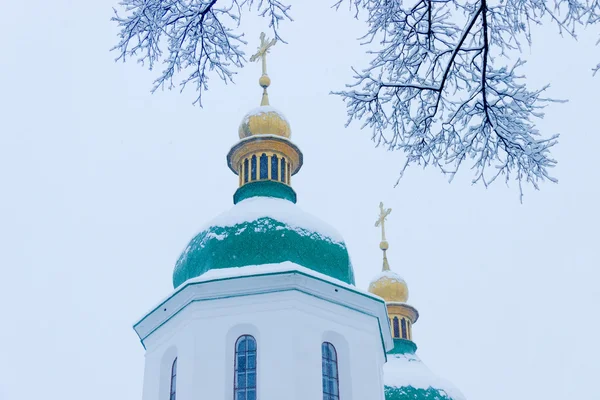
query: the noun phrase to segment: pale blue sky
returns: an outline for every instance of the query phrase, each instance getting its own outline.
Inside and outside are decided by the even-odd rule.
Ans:
[[[236,85],[225,85],[213,78],[203,110],[191,105],[195,93],[149,92],[154,75],[134,63],[115,64],[108,50],[116,41],[116,26],[109,21],[115,1],[36,1],[4,3],[1,26],[0,90],[0,246],[2,325],[0,332],[0,399],[141,399],[144,351],[130,325],[171,291],[171,272],[180,252],[207,220],[230,207],[238,179],[227,168],[224,155],[237,140],[237,127],[245,112],[260,104],[259,65],[250,65],[239,72]],[[335,226],[347,240],[359,286],[364,288],[381,267],[378,230],[373,227],[381,200],[394,209],[389,219],[390,265],[410,284],[410,301],[422,314],[413,331],[422,359],[439,375],[452,381],[469,399],[506,400],[594,398],[600,358],[598,310],[600,303],[598,237],[600,194],[598,172],[600,75],[593,79],[589,70],[600,60],[600,49],[594,46],[598,31],[582,34],[579,42],[560,38],[554,28],[537,28],[525,71],[533,88],[551,82],[550,96],[570,99],[570,103],[551,105],[539,127],[546,136],[558,132],[562,135],[553,155],[560,161],[554,172],[560,184],[543,184],[540,193],[527,188],[522,206],[516,186],[472,187],[466,168],[450,186],[438,171],[411,168],[398,187],[393,188],[404,157],[372,146],[369,133],[354,125],[345,130],[345,109],[341,100],[328,94],[350,80],[350,65],[365,65],[367,61],[355,39],[363,27],[346,11],[333,12],[326,2],[294,1],[292,13],[296,21],[281,28],[290,45],[277,44],[270,60],[271,104],[284,112],[291,123],[294,140],[304,152],[305,165],[293,182],[301,207]],[[247,19],[248,52],[252,52],[267,21]]]

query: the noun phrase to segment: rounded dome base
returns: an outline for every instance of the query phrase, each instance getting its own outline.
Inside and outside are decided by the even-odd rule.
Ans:
[[[173,287],[178,287],[187,280],[201,275],[210,270],[237,267],[278,263],[289,261],[332,277],[349,284],[354,284],[354,275],[346,245],[336,231],[316,218],[305,213],[290,201],[271,197],[252,197],[239,202],[232,209],[213,220],[206,229],[193,238],[177,262],[173,275]]]

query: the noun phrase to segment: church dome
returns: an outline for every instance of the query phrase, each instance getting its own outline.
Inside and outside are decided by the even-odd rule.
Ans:
[[[239,129],[239,136],[241,140],[247,137],[259,135],[272,135],[284,137],[289,139],[291,135],[291,131],[290,124],[282,113],[273,107],[267,105],[263,105],[252,110],[246,114],[241,123]]]
[[[464,395],[449,382],[436,376],[420,359],[416,354],[416,345],[411,341],[399,339],[394,339],[395,347],[393,351],[388,353],[386,365],[384,363],[384,387],[386,400],[465,400]]]
[[[277,263],[288,261],[292,262],[350,284],[354,284],[354,273],[346,246],[343,239],[337,231],[317,218],[304,212],[295,205],[295,194],[290,187],[282,183],[267,181],[259,181],[244,185],[237,193],[236,204],[228,211],[211,221],[206,228],[193,238],[180,257],[176,264],[173,275],[173,287],[178,287],[187,280],[201,275],[210,270]]]
[[[382,298],[387,302],[398,302],[405,303],[408,299],[409,292],[408,291],[408,287],[405,281],[396,273],[390,270],[384,270],[372,280],[369,286],[368,291]]]

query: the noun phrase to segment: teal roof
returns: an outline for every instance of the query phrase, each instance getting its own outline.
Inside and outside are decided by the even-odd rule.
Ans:
[[[394,339],[394,349],[389,352],[386,364],[384,366],[384,387],[386,400],[463,400],[465,399],[461,392],[450,383],[435,376],[416,354],[417,345],[412,341],[401,339]]]
[[[235,206],[211,222],[207,227],[194,237],[181,255],[176,264],[173,275],[173,287],[178,287],[187,280],[201,275],[210,270],[254,265],[273,264],[288,261],[292,262],[350,284],[354,284],[353,269],[345,243],[337,231],[311,215],[304,212],[295,205],[296,197],[295,192],[288,186],[282,183],[270,181],[258,181],[241,186],[234,196]]]

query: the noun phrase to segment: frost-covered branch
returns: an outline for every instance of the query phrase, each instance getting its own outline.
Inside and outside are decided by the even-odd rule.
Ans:
[[[555,24],[561,33],[575,37],[577,27],[598,22],[598,0],[508,0],[502,1],[414,0],[409,2],[389,0],[349,0],[357,15],[365,14],[369,29],[362,39],[373,57],[368,67],[361,71],[355,69],[355,80],[345,91],[337,92],[346,102],[350,123],[357,119],[372,130],[375,143],[404,151],[407,157],[401,175],[410,164],[435,165],[452,178],[466,161],[474,172],[473,183],[482,183],[487,186],[501,176],[507,181],[517,179],[523,195],[522,182],[530,183],[537,189],[540,181],[557,181],[548,172],[556,163],[549,151],[557,142],[558,135],[542,139],[532,120],[543,117],[542,110],[551,100],[541,96],[547,87],[536,90],[529,90],[518,70],[524,63],[521,59],[509,64],[509,57],[521,52],[521,40],[531,43],[531,26],[543,23]],[[339,0],[338,7],[347,0]]]
[[[291,20],[289,13],[290,7],[278,0],[123,0],[120,4],[123,14],[115,11],[115,16],[111,19],[119,24],[119,42],[112,50],[119,52],[117,60],[125,60],[132,57],[152,70],[156,63],[162,63],[163,70],[155,81],[152,91],[166,87],[172,89],[178,84],[182,90],[191,82],[197,91],[196,103],[200,104],[203,91],[207,90],[209,77],[211,73],[226,82],[231,82],[235,73],[230,67],[241,67],[245,61],[244,53],[240,46],[246,44],[241,33],[236,33],[234,29],[238,27],[244,8],[250,10],[254,5],[260,15],[270,20],[270,25],[276,37],[281,40],[278,31],[279,23],[284,20]],[[182,77],[176,84],[174,80],[179,73]]]

